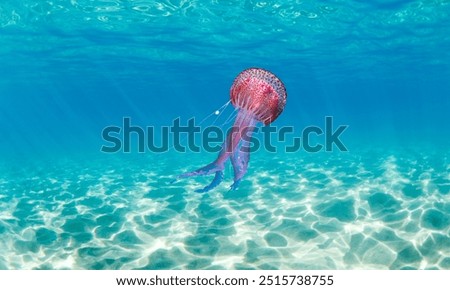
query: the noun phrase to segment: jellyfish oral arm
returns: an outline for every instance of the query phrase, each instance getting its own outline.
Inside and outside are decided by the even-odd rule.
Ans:
[[[254,117],[244,110],[240,110],[237,116],[233,126],[229,131],[226,139],[222,146],[222,149],[216,161],[217,162],[224,162],[237,150],[241,147],[241,142],[246,140],[249,141],[257,121]]]
[[[229,132],[220,152],[216,160],[209,164],[196,170],[179,175],[178,178],[185,178],[189,177],[207,175],[215,173],[215,176],[212,182],[208,186],[196,191],[199,192],[205,192],[210,190],[220,184],[224,176],[223,171],[227,160],[230,159],[234,170],[234,182],[230,189],[236,189],[240,181],[245,174],[247,170],[250,155],[249,140],[256,124],[257,120],[251,115],[246,113],[245,110],[240,110],[233,126]]]
[[[233,167],[234,173],[234,182],[231,186],[231,190],[237,189],[243,176],[246,174],[250,157],[250,152],[249,141],[245,140],[241,140],[238,146],[231,156],[231,162]]]
[[[231,187],[232,190],[237,189],[238,186],[242,178],[247,171],[248,163],[250,159],[250,139],[255,127],[257,120],[253,117],[245,112],[241,112],[239,113],[232,131],[236,128],[238,128],[239,134],[230,136],[229,134],[226,140],[231,139],[232,144],[232,148],[230,157],[232,165],[234,172],[234,182]],[[239,117],[243,118],[241,121]]]

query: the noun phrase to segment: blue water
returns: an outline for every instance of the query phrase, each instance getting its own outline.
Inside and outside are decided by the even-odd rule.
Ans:
[[[445,0],[427,1],[380,0],[376,1],[176,1],[3,0],[0,8],[0,269],[450,269],[450,30],[450,2]],[[109,125],[121,126],[123,117],[130,117],[135,126],[168,126],[179,116],[184,123],[193,116],[199,120],[211,114],[229,100],[229,89],[237,73],[249,67],[262,67],[275,73],[285,84],[288,94],[286,109],[272,125],[279,127],[292,126],[300,137],[302,129],[311,125],[323,128],[326,116],[332,116],[335,125],[349,125],[341,138],[348,150],[312,153],[303,150],[293,153],[283,152],[283,142],[275,142],[279,152],[252,152],[249,170],[237,191],[228,191],[233,176],[231,167],[226,167],[224,183],[208,193],[194,192],[211,181],[208,176],[169,183],[178,174],[205,165],[213,160],[216,154],[207,152],[138,153],[134,143],[131,153],[102,153],[102,130]],[[224,113],[225,118],[234,111],[230,105]],[[205,124],[216,124],[213,115]]]

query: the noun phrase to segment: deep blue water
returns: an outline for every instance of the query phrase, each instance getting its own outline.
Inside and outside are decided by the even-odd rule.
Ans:
[[[0,9],[0,269],[216,269],[366,269],[450,269],[450,54],[450,1],[426,1],[379,0],[375,1],[159,1],[81,0],[59,1],[3,0]],[[205,152],[138,153],[134,142],[131,153],[102,154],[102,130],[109,125],[121,126],[123,117],[130,117],[135,126],[169,126],[177,116],[184,122],[194,116],[198,122],[229,101],[229,89],[237,74],[248,67],[262,67],[275,73],[284,83],[288,94],[287,105],[273,126],[292,126],[298,134],[309,125],[324,127],[325,116],[332,116],[335,125],[349,125],[341,138],[349,151],[284,153],[282,141],[277,143],[278,153],[259,151],[252,153],[249,170],[238,190],[229,192],[233,169],[226,167],[224,184],[202,195],[193,191],[207,184],[210,178],[202,177],[170,183],[173,176],[211,162],[216,154]],[[233,112],[231,105],[224,112],[219,124]],[[215,124],[213,115],[205,124]]]

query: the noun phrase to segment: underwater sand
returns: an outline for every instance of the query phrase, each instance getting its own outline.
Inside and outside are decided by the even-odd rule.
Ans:
[[[360,153],[296,154],[267,154],[259,151],[252,155],[249,171],[238,191],[228,192],[232,174],[230,167],[225,172],[225,181],[213,191],[206,193],[193,192],[209,182],[210,177],[183,180],[173,184],[167,183],[175,174],[196,168],[209,160],[205,154],[125,155],[104,155],[95,159],[86,157],[52,160],[26,165],[2,166],[0,178],[0,269],[450,269],[450,165],[448,152],[421,153],[399,150],[394,152],[370,151]]]

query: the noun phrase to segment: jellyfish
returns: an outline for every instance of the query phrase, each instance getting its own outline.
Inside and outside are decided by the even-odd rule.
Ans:
[[[244,175],[246,174],[250,157],[250,137],[259,121],[267,126],[274,121],[282,112],[285,106],[287,95],[285,87],[279,78],[272,73],[264,69],[258,68],[250,68],[241,72],[235,79],[230,90],[230,100],[232,104],[238,111],[233,127],[229,131],[216,160],[209,164],[196,170],[179,175],[177,178],[184,178],[196,176],[215,174],[211,183],[202,189],[196,190],[196,192],[207,192],[220,184],[224,178],[224,169],[226,161],[230,158],[234,173],[234,181],[229,190],[233,190],[237,189]]]

